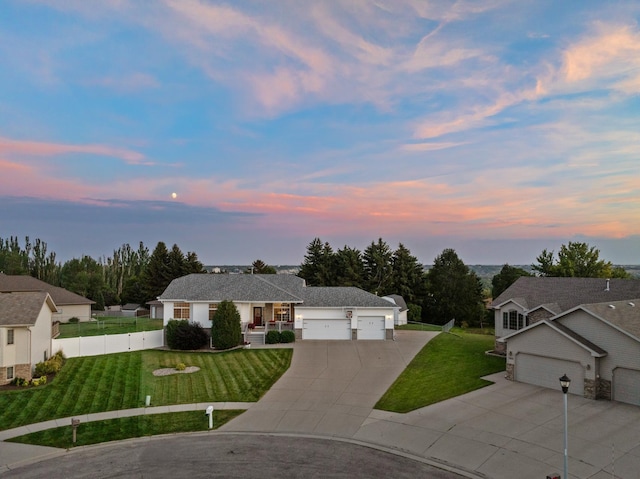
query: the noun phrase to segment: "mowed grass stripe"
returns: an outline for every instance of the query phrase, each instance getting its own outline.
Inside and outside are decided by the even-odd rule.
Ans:
[[[153,406],[211,401],[254,401],[260,398],[290,365],[292,349],[275,349],[271,350],[242,350],[225,353],[179,353],[168,351],[144,351],[101,356],[69,359],[54,380],[48,385],[16,391],[0,391],[0,430],[62,417],[120,409],[143,407],[146,394],[150,395]],[[174,367],[179,361],[188,366],[197,366],[202,369],[195,373],[157,377],[152,374],[153,370],[163,367]]]

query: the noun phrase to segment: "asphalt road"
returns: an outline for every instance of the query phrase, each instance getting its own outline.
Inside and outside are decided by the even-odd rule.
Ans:
[[[409,478],[458,479],[462,476],[438,469],[421,462],[375,449],[345,442],[312,438],[259,435],[182,435],[140,439],[73,450],[65,455],[21,467],[3,474],[3,479],[8,478],[168,478],[174,479],[178,477],[199,478],[223,477],[228,478],[350,478]]]

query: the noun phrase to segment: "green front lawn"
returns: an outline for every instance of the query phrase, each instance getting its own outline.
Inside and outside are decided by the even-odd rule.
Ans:
[[[491,383],[480,377],[505,370],[505,359],[486,355],[485,352],[494,348],[494,336],[462,333],[450,334],[443,333],[430,341],[416,356],[377,403],[375,408],[396,412],[404,413],[481,388]]]
[[[62,370],[53,381],[46,385],[27,389],[0,392],[0,430],[12,428],[27,424],[75,415],[113,410],[143,407],[146,395],[151,395],[151,406],[205,402],[239,401],[244,402],[256,401],[268,390],[290,365],[293,349],[238,350],[222,353],[197,353],[150,350],[90,357],[68,359]],[[174,366],[179,363],[202,368],[198,372],[157,377],[151,373],[156,369]]]
[[[170,413],[127,417],[101,421],[82,423],[78,426],[75,446],[73,442],[72,429],[70,425],[37,432],[11,439],[9,442],[55,447],[67,449],[76,446],[82,446],[137,437],[184,432],[191,432],[208,430],[208,417],[201,411],[190,411]],[[214,429],[218,428],[243,412],[242,410],[215,410],[213,422]]]
[[[410,323],[408,324],[395,326],[395,330],[410,330],[431,331],[443,331],[441,326],[423,323]]]
[[[61,323],[59,339],[75,337],[98,336],[108,334],[122,334],[163,329],[163,320],[159,319],[124,317],[106,317],[86,322],[70,323]]]

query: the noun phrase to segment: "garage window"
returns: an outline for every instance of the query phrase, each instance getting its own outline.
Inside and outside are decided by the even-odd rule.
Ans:
[[[522,314],[515,310],[512,310],[507,312],[503,312],[503,329],[519,330],[525,328],[525,320]]]

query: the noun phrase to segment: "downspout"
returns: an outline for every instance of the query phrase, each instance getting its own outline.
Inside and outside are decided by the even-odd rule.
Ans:
[[[31,355],[31,349],[32,332],[30,327],[27,327],[27,331],[29,332],[28,351],[28,357],[30,368],[30,373],[32,376],[33,372],[33,363]]]

